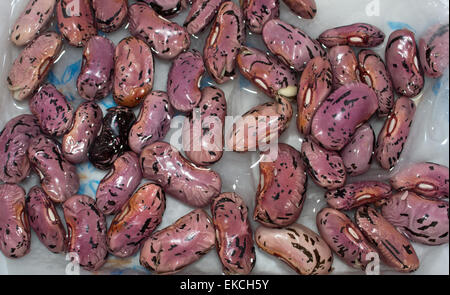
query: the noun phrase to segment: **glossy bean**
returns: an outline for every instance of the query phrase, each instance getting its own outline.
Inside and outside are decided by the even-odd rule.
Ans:
[[[373,153],[375,146],[375,134],[373,129],[370,124],[366,123],[360,127],[356,130],[351,140],[340,152],[340,154],[343,160],[346,171],[349,176],[356,176],[361,175],[367,172],[370,168],[372,161]]]
[[[219,257],[223,266],[223,270],[225,274],[233,274],[246,275],[251,272],[256,262],[255,251],[252,228],[248,218],[248,209],[245,203],[240,196],[234,193],[222,193],[213,200],[211,207],[212,219],[216,233],[216,246]]]
[[[270,227],[281,227],[289,225],[295,222],[299,217],[303,208],[306,196],[305,195],[307,178],[301,155],[296,149],[287,144],[279,143],[277,153],[272,156],[270,152],[266,152],[262,153],[262,158],[259,164],[260,172],[260,181],[257,189],[256,198],[256,206],[254,212],[253,218],[265,226]]]
[[[186,160],[181,153],[169,144],[164,142],[156,142],[144,148],[140,156],[140,163],[144,178],[153,181],[162,186],[166,193],[193,207],[205,207],[210,203],[212,198],[216,197],[220,193],[222,184],[221,179],[219,174],[211,170],[197,167]]]
[[[200,259],[204,255],[215,245],[215,232],[213,224],[210,218],[204,210],[200,209],[196,209],[179,219],[173,224],[153,234],[144,244],[140,254],[140,264],[146,268],[158,274],[172,274],[178,272],[184,268]]]
[[[184,23],[184,26],[189,34],[196,35],[202,32],[212,21],[216,15],[218,11],[220,6],[225,0],[192,0],[192,6]]]
[[[220,7],[215,20],[212,25],[211,30],[205,42],[203,54],[206,68],[211,76],[217,83],[222,84],[235,78],[237,74],[235,70],[236,60],[240,48],[243,44],[245,40],[245,25],[243,21],[243,15],[240,6],[231,1],[225,1]]]
[[[109,33],[118,30],[125,23],[127,19],[128,9],[128,0],[113,0],[115,1],[107,0],[92,0],[92,6],[94,11],[95,19],[96,24],[98,29],[104,32]]]
[[[410,128],[416,111],[416,107],[413,101],[406,97],[401,97],[396,102],[394,108],[386,120],[383,127],[378,136],[375,152],[375,157],[382,168],[388,170],[393,168],[397,164],[409,136]]]
[[[358,77],[357,73],[358,67],[358,62],[355,53],[349,46],[343,45],[341,46],[336,46],[330,49],[329,54],[329,59],[332,67],[333,79],[333,89],[337,89],[342,86],[348,84],[358,81]]]
[[[187,7],[187,2],[192,2],[192,0],[139,0],[138,1],[144,2],[154,9],[158,14],[164,17],[173,17],[179,13],[185,8]]]
[[[346,45],[354,47],[365,47],[363,48],[375,47],[383,43],[385,38],[385,34],[381,30],[375,26],[365,23],[355,23],[348,25],[342,26],[326,30],[319,36],[318,41],[324,45],[328,48],[341,45]]]
[[[108,230],[107,237],[108,249],[110,253],[118,257],[129,257],[138,252],[145,241],[159,225],[161,223],[163,214],[165,210],[165,195],[161,187],[157,185],[149,183],[144,185],[138,189],[122,208],[120,212],[115,216]]]
[[[446,68],[448,68],[449,62],[449,23],[445,24],[438,24],[429,28],[419,41],[419,51],[420,61],[426,75],[433,78],[441,77]]]
[[[280,12],[280,0],[244,0],[240,2],[243,8],[244,19],[249,30],[253,33],[260,34],[266,22],[270,20],[279,18]]]
[[[283,1],[290,9],[293,12],[302,18],[307,19],[313,19],[317,13],[317,9],[315,0],[283,0]]]
[[[140,183],[142,178],[142,173],[139,164],[139,159],[137,155],[132,152],[126,152],[116,159],[110,172],[101,180],[96,192],[96,205],[103,214],[107,215],[116,214],[128,200]]]
[[[40,85],[46,78],[51,67],[60,54],[62,47],[62,38],[56,33],[52,32],[48,32],[41,35],[28,45],[19,55],[14,62],[9,72],[7,80],[8,87],[14,99],[21,101],[26,99],[33,95]]]

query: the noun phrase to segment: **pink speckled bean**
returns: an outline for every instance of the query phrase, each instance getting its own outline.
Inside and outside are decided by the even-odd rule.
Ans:
[[[165,196],[164,192],[160,186],[154,184],[148,183],[139,188],[122,208],[120,212],[115,216],[108,230],[107,237],[108,249],[110,253],[118,257],[129,257],[138,252],[145,241],[159,225],[161,223],[163,214],[165,210]]]
[[[394,226],[389,223],[381,214],[371,207],[365,206],[360,206],[355,214],[355,219],[359,228],[369,241],[373,243],[377,249],[383,261],[397,271],[402,272],[413,272],[419,268],[419,260],[413,247],[406,237],[396,230]]]
[[[449,64],[449,23],[445,24],[441,24],[435,25],[429,28],[425,34],[420,38],[419,43],[419,52],[421,64],[424,70],[425,74],[431,77],[436,78],[441,77],[443,73]]]
[[[391,177],[391,183],[394,188],[401,191],[406,190],[412,191],[424,196],[434,198],[444,198],[449,196],[449,168],[441,165],[429,162],[425,162],[423,163],[418,163],[410,164],[402,169]]]
[[[43,133],[52,136],[59,137],[66,133],[72,126],[74,118],[74,112],[73,108],[64,95],[56,89],[55,85],[47,84],[40,88],[40,89],[29,101],[30,112],[35,115],[38,119],[39,124]]]
[[[415,37],[414,33],[406,29],[394,31],[390,36],[386,48],[385,57],[388,70],[392,78],[393,85],[396,92],[400,95],[410,97],[417,96],[422,90],[424,86],[424,74],[419,59]]]
[[[167,84],[167,92],[171,105],[177,110],[181,112],[191,112],[198,104],[202,96],[200,88],[200,84],[202,77],[205,72],[205,68],[203,58],[199,52],[195,50],[180,54],[173,62],[168,75]]]
[[[91,6],[91,0],[58,0],[56,8],[57,23],[60,31],[70,45],[78,47],[85,46],[89,39],[93,36],[97,35],[97,30],[95,22],[95,18]]]
[[[192,2],[192,0],[139,0],[137,1],[144,2],[154,9],[158,14],[164,17],[173,17],[180,13],[183,9],[187,7],[187,2]]]
[[[80,185],[80,181],[78,176],[76,167],[65,159],[62,154],[61,146],[57,141],[44,135],[40,135],[32,140],[28,149],[28,156],[30,161],[39,175],[41,180],[41,186],[53,202],[60,203],[64,202],[66,199],[77,193]]]
[[[30,114],[26,114],[24,115],[20,115],[7,122],[4,128],[0,133],[0,150],[2,151],[0,154],[0,180],[6,183],[18,183],[24,180],[29,175],[30,169],[30,163],[27,154],[27,150],[32,139],[40,134],[41,134],[39,125],[36,117]]]
[[[333,79],[333,89],[336,89],[344,85],[359,81],[357,72],[358,68],[358,62],[355,53],[349,46],[343,45],[341,46],[336,46],[330,49],[329,54],[329,59],[332,67]]]
[[[185,119],[183,126],[183,132],[182,137],[183,149],[187,157],[195,164],[201,166],[207,166],[219,161],[222,157],[223,153],[225,118],[227,114],[227,103],[223,91],[215,87],[206,87],[202,89],[202,98],[198,106],[198,111],[194,110],[189,117]]]
[[[243,21],[243,15],[240,6],[231,1],[225,1],[220,7],[217,15],[210,32],[205,42],[203,54],[206,68],[211,76],[217,83],[222,84],[235,78],[237,74],[235,70],[236,59],[240,48],[243,44],[245,40],[245,25]]]
[[[26,208],[31,227],[35,232],[39,239],[46,247],[50,251],[54,253],[60,253],[65,252],[67,246],[66,231],[53,203],[42,188],[38,186],[34,186],[30,190],[26,199]]]
[[[385,38],[385,34],[381,30],[375,26],[365,23],[356,23],[352,24],[333,28],[325,31],[319,36],[318,41],[324,45],[329,48],[335,46],[342,45],[346,45],[354,47],[375,47],[383,43]]]
[[[64,136],[62,142],[62,151],[65,158],[72,163],[77,164],[84,162],[88,160],[88,152],[91,145],[95,138],[98,136],[102,126],[102,122],[103,114],[101,108],[95,102],[83,102],[78,108],[75,113],[72,127]]]
[[[96,24],[99,30],[108,33],[118,30],[125,22],[127,20],[128,10],[128,0],[92,0],[92,6],[94,11]]]
[[[219,257],[223,266],[223,270],[225,274],[231,274],[246,275],[251,272],[256,262],[255,251],[252,228],[248,218],[248,209],[245,203],[240,196],[234,193],[222,193],[213,200],[211,207],[212,219],[216,233],[216,246]]]
[[[337,152],[324,149],[314,142],[312,138],[309,136],[303,140],[301,147],[301,152],[306,171],[312,178],[315,183],[321,187],[331,190],[336,189],[344,185],[347,178],[343,161],[339,154]]]
[[[256,229],[255,234],[255,240],[258,246],[264,251],[279,258],[286,263],[299,274],[304,275],[325,275],[332,271],[333,256],[331,250],[325,241],[317,234],[305,226],[300,224],[294,224],[283,228],[268,228],[261,226]]]
[[[308,36],[305,32],[294,26],[279,19],[272,19],[265,23],[262,31],[262,35],[264,42],[269,50],[271,52],[287,65],[299,72],[303,71],[309,61],[315,57],[322,56],[326,56],[326,52],[317,41]]]
[[[279,18],[280,13],[279,9],[280,5],[280,0],[244,0],[240,2],[243,8],[244,18],[247,26],[250,31],[257,34],[261,33],[264,25],[268,20]]]
[[[14,184],[0,184],[0,249],[7,258],[19,258],[29,253],[31,240],[31,230],[28,221],[27,212],[25,206],[25,191],[21,186]]]
[[[317,9],[315,0],[283,0],[283,1],[290,9],[293,12],[299,16],[305,19],[313,19],[317,13]]]
[[[375,156],[381,167],[387,170],[392,169],[397,163],[404,148],[404,146],[409,136],[410,128],[416,111],[416,107],[413,101],[406,97],[401,97],[396,102],[393,110],[386,120],[383,128],[379,133],[375,151]]]
[[[152,235],[144,244],[140,254],[140,264],[146,268],[158,274],[172,274],[178,272],[184,268],[200,259],[204,255],[215,246],[215,232],[213,224],[210,218],[204,210],[200,209],[196,209],[179,219],[172,225],[152,234]]]
[[[106,230],[107,224],[104,216],[97,208],[93,199],[84,195],[75,195],[64,202],[63,207],[64,215],[68,229],[68,253],[73,253],[77,255],[76,261],[80,266],[89,271],[94,271],[99,269],[106,261],[108,253],[107,249]]]
[[[351,140],[358,127],[371,118],[378,108],[378,100],[374,91],[368,86],[362,83],[353,83],[342,86],[332,93],[321,105],[314,116],[311,127],[311,133],[316,140],[324,147],[330,150],[334,150],[338,151],[345,147]]]
[[[56,33],[52,32],[48,32],[41,35],[28,45],[19,55],[14,62],[11,68],[7,79],[8,87],[14,99],[21,101],[26,99],[33,95],[40,85],[46,78],[54,62],[58,57],[61,51],[63,43],[61,37]]]
[[[115,45],[107,38],[99,36],[95,36],[90,38],[85,47],[83,53],[83,60],[81,69],[77,81],[77,89],[80,96],[87,100],[99,100],[105,98],[111,91],[113,83],[114,67],[114,59]]]
[[[270,55],[255,48],[241,47],[239,54],[237,58],[237,63],[239,70],[243,76],[264,92],[266,95],[275,99],[279,96],[290,99],[295,99],[298,90],[297,85],[297,79],[294,71],[273,56]]]
[[[321,57],[315,57],[309,61],[301,76],[299,83],[299,88],[297,96],[298,115],[297,123],[298,131],[307,136],[310,133],[312,120],[317,110],[321,104],[329,95],[332,90],[332,76],[331,65],[327,58]]]
[[[351,140],[340,152],[340,154],[343,160],[345,168],[349,176],[356,176],[361,175],[367,172],[370,168],[372,161],[373,153],[375,146],[375,134],[370,124],[366,123],[360,127],[356,130]]]
[[[212,170],[196,167],[184,158],[179,151],[169,144],[164,142],[156,142],[144,148],[140,156],[140,163],[144,178],[155,182],[162,186],[166,193],[193,207],[204,207],[210,204],[212,198],[220,194],[222,185],[220,175]]]
[[[160,91],[152,91],[144,100],[139,115],[135,124],[131,127],[128,138],[128,143],[130,147],[136,154],[140,154],[144,147],[157,141],[163,140],[170,128],[170,123],[174,114],[174,110],[169,102],[167,93]]]
[[[192,0],[192,6],[184,23],[184,26],[189,34],[195,35],[200,33],[209,25],[216,15],[218,10],[220,6],[225,0]]]
[[[168,20],[159,15],[150,7],[144,4],[137,3],[129,6],[129,17],[130,21],[128,29],[132,35],[145,41],[156,55],[158,57],[162,59],[172,59],[189,48],[190,44],[190,38],[185,29],[176,23]]]
[[[374,203],[382,199],[386,199],[391,196],[392,190],[390,185],[382,182],[374,181],[363,181],[345,185],[346,186],[326,192],[325,197],[329,206],[338,210],[350,210],[369,203]]]
[[[412,192],[404,191],[406,192],[400,192],[394,195],[382,206],[381,210],[383,217],[387,220],[409,239],[413,241],[428,245],[439,245],[449,243],[449,203],[445,201],[431,200],[424,198]]]
[[[348,265],[354,268],[365,270],[369,263],[373,261],[375,257],[370,256],[378,255],[377,251],[366,239],[357,227],[350,219],[347,215],[335,209],[329,208],[324,208],[316,215],[316,221],[319,232],[321,236],[335,253]]]
[[[42,32],[47,28],[53,16],[54,8],[56,4],[56,0],[29,0],[27,5],[12,27],[10,39],[14,44],[18,46],[22,46],[27,44],[36,38]]]
[[[256,195],[256,203],[253,219],[268,227],[281,227],[289,225],[295,222],[299,217],[301,213],[305,199],[306,185],[307,178],[300,152],[289,145],[281,143],[278,146],[278,152],[275,159],[270,159],[270,153],[266,152],[262,153],[264,159],[259,162],[260,174],[260,181]]]
[[[139,164],[139,159],[137,155],[132,152],[126,152],[115,160],[112,168],[108,174],[101,180],[96,192],[96,205],[103,214],[108,215],[117,213],[128,200],[140,183],[142,178],[142,173]]]

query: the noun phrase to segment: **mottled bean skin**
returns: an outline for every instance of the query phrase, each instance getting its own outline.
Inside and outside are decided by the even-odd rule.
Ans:
[[[216,15],[218,10],[220,6],[225,0],[192,0],[192,6],[184,23],[184,26],[189,34],[196,35],[200,33],[209,25]]]
[[[315,0],[283,0],[283,1],[290,9],[293,12],[299,16],[305,19],[313,19],[317,13],[317,9],[316,5]]]
[[[361,50],[358,55],[358,60],[359,64],[358,66],[359,80],[371,87],[375,92],[378,98],[378,105],[379,103],[378,113],[379,117],[384,117],[388,115],[393,107],[395,97],[391,78],[385,64],[380,56],[371,50]]]
[[[435,163],[427,162],[423,162],[421,163],[416,163],[408,165],[392,176],[390,180],[392,186],[397,190],[403,191],[404,190],[409,190],[426,197],[437,198],[444,198],[449,196],[449,168]]]
[[[300,152],[289,145],[280,143],[276,154],[276,158],[272,159],[269,152],[262,153],[263,159],[259,162],[260,174],[260,182],[257,189],[256,198],[256,206],[254,212],[253,218],[265,226],[270,227],[281,227],[289,225],[293,223],[297,220],[301,213],[305,199],[306,186],[307,178]]]
[[[87,0],[58,0],[56,10],[57,21],[59,30],[71,46],[80,47],[85,46],[89,39],[93,36],[97,35],[97,30],[95,22],[95,18],[91,6],[91,1]]]
[[[144,2],[149,5],[159,14],[164,17],[173,17],[182,11],[185,7],[186,9],[188,0],[139,0],[137,1]],[[193,0],[189,0],[190,3]]]
[[[30,169],[30,163],[27,154],[27,150],[32,139],[40,134],[40,128],[37,120],[32,114],[26,114],[24,115],[20,115],[7,122],[0,134],[0,168],[0,180],[6,183],[18,183],[24,180],[29,175]]]
[[[81,70],[77,80],[77,89],[80,96],[85,99],[90,101],[103,99],[110,93],[112,88],[114,75],[114,57],[115,45],[107,38],[99,36],[95,36],[89,39],[83,52],[83,60]]]
[[[101,108],[95,102],[85,102],[80,104],[75,113],[72,127],[64,136],[62,140],[62,151],[65,158],[72,163],[77,164],[88,161],[88,153],[90,146],[101,130],[103,114]]]
[[[64,158],[59,142],[49,137],[41,135],[32,140],[28,148],[28,154],[29,160],[40,177],[41,185],[43,189],[53,202],[57,203],[61,203],[73,195],[77,193],[80,185],[80,181],[78,176],[76,167]]]
[[[424,73],[419,61],[416,42],[414,33],[406,29],[394,31],[390,36],[386,48],[385,56],[387,68],[392,78],[393,85],[396,92],[400,95],[410,97],[416,96],[420,93],[424,86]]]
[[[382,199],[386,199],[391,196],[392,190],[390,185],[382,182],[374,181],[363,181],[345,185],[344,187],[332,190],[326,192],[325,197],[329,206],[338,210],[350,210],[369,203],[374,203]]]
[[[181,112],[191,112],[198,104],[202,96],[200,88],[200,82],[205,71],[205,68],[203,58],[199,52],[195,50],[180,54],[173,62],[167,80],[167,91],[170,103],[177,110]]]
[[[223,91],[215,87],[206,87],[202,89],[202,98],[198,106],[198,111],[194,110],[185,121],[183,125],[183,132],[182,137],[183,149],[188,159],[195,164],[201,166],[207,166],[219,161],[222,157],[223,153],[225,118],[227,114],[227,103]]]
[[[309,136],[303,140],[301,147],[301,153],[305,168],[308,173],[312,178],[315,183],[321,187],[331,190],[336,189],[344,185],[347,178],[343,161],[339,154],[336,152],[327,150],[321,147]]]
[[[172,274],[197,261],[215,245],[215,232],[213,224],[210,218],[204,210],[200,209],[196,209],[179,219],[172,225],[152,234],[152,235],[144,244],[140,253],[140,264],[146,268],[158,274]]]
[[[27,44],[37,37],[42,32],[47,28],[53,16],[54,10],[56,4],[56,0],[29,0],[27,5],[12,27],[12,31],[10,37],[11,42],[18,46],[22,46]]]
[[[214,23],[212,25],[210,33],[206,39],[203,54],[206,68],[211,76],[217,83],[222,84],[235,78],[237,74],[235,70],[236,60],[240,47],[245,43],[245,25],[243,21],[243,15],[240,6],[231,1],[225,1],[220,7]]]
[[[0,249],[5,256],[9,258],[18,258],[22,257],[28,253],[30,249],[31,237],[31,232],[25,207],[25,192],[23,188],[15,184],[0,184]]]
[[[139,164],[139,158],[134,152],[126,152],[116,159],[110,172],[101,180],[96,192],[96,205],[103,214],[107,215],[116,214],[129,199],[142,180],[142,173]]]
[[[356,176],[361,175],[367,172],[370,168],[372,162],[374,147],[375,149],[375,134],[373,129],[370,124],[366,123],[360,127],[356,130],[351,140],[340,152],[340,154],[343,160],[346,171],[349,176]]]
[[[151,8],[144,4],[137,3],[129,6],[129,15],[130,21],[129,26],[129,30],[132,35],[145,41],[159,58],[164,59],[172,59],[189,48],[190,44],[190,39],[189,35],[183,27],[160,16]]]
[[[119,213],[114,218],[108,230],[107,237],[108,249],[110,253],[118,257],[129,257],[138,252],[144,242],[161,223],[163,214],[165,210],[165,194],[161,187],[157,185],[149,183],[144,185],[138,189],[123,207]]]
[[[129,131],[133,125],[136,119],[134,112],[129,108],[119,106],[108,109],[106,114],[102,122],[102,128],[100,133],[94,140],[89,149],[88,156],[89,161],[97,168],[103,170],[108,170],[112,165],[114,161],[126,151],[129,150],[128,141]]]
[[[428,245],[439,245],[449,243],[449,205],[447,201],[430,200],[422,197],[412,192],[404,191],[406,192],[400,192],[394,195],[382,206],[381,210],[383,217],[387,220],[409,239],[412,241]]]
[[[379,133],[375,150],[375,157],[382,168],[388,170],[393,168],[397,164],[409,135],[411,125],[416,111],[416,107],[413,101],[406,97],[400,97],[396,102],[393,110],[386,120],[383,128]]]
[[[339,88],[330,95],[321,105],[314,116],[311,127],[311,133],[316,140],[326,149],[339,151],[349,143],[357,128],[371,118],[378,108],[378,100],[374,91],[368,86],[362,83],[352,83]]]
[[[340,45],[346,45],[354,47],[362,47],[366,48],[375,47],[383,43],[385,38],[385,34],[381,30],[375,26],[365,23],[356,23],[352,24],[333,28],[325,31],[319,36],[318,41],[324,45],[329,48]]]
[[[286,263],[299,274],[304,275],[324,275],[330,273],[332,270],[333,256],[331,250],[324,240],[317,234],[303,225],[299,224],[294,224],[283,228],[270,228],[259,226],[255,232],[255,240],[258,246],[264,251],[279,258]]]
[[[309,61],[315,57],[322,56],[326,56],[326,52],[317,41],[308,36],[305,32],[294,26],[279,19],[272,19],[265,24],[262,31],[262,35],[264,42],[269,50],[271,52],[287,65],[299,72],[303,71]]]
[[[248,209],[245,203],[241,197],[234,193],[222,193],[213,200],[211,207],[212,219],[216,234],[216,248],[223,267],[224,274],[231,274],[246,275],[251,272],[256,262],[255,251],[252,228],[248,218]]]
[[[114,61],[115,62],[114,71],[113,96],[115,101],[120,105],[130,107],[135,107],[140,103],[153,88],[154,76],[154,63],[153,56],[149,47],[141,40],[132,37],[128,37],[120,41],[115,50]]]
[[[109,33],[118,30],[124,24],[127,19],[128,9],[128,0],[92,0],[92,6],[94,11],[95,19],[96,24],[98,29],[104,32]]]
[[[275,99],[279,96],[291,99],[295,98],[298,90],[297,85],[297,79],[294,71],[280,61],[276,58],[255,48],[241,47],[240,51],[237,57],[237,63],[239,70],[243,76],[251,82],[268,96]]]
[[[249,30],[253,33],[260,34],[266,22],[270,20],[279,18],[280,13],[279,9],[280,5],[280,0],[244,0],[240,2],[243,8],[244,18],[247,26]]]
[[[93,199],[84,195],[74,195],[63,204],[64,217],[68,228],[68,253],[73,253],[78,255],[77,263],[86,270],[91,271],[95,271],[105,264],[108,253],[107,249],[106,230],[107,224],[104,216],[97,208]]]
[[[300,133],[307,135],[310,133],[312,119],[322,102],[328,97],[332,90],[332,76],[331,65],[327,58],[323,57],[315,57],[309,61],[301,76],[299,83],[299,90],[297,96],[298,115],[297,122],[297,126]]]
[[[329,59],[332,67],[333,79],[333,89],[337,89],[342,86],[348,84],[359,81],[358,78],[358,62],[356,56],[354,52],[349,46],[344,45],[342,46],[335,46],[329,50]]]
[[[56,87],[52,84],[46,84],[40,88],[38,92],[29,100],[29,105],[31,113],[37,117],[41,130],[48,135],[58,137],[66,133],[72,126],[74,116],[74,112],[73,108],[64,95],[56,89]]]
[[[216,197],[220,193],[222,185],[220,175],[212,170],[197,167],[189,162],[173,147],[169,144],[164,142],[156,142],[144,148],[140,156],[140,163],[144,178],[155,182],[162,186],[166,193],[193,207],[205,207],[210,203],[212,198]]]
[[[49,32],[41,35],[28,45],[19,55],[14,62],[11,68],[7,79],[8,87],[14,99],[21,101],[26,99],[33,95],[40,85],[46,78],[51,67],[61,52],[62,46],[62,39],[57,33]]]
[[[35,186],[30,189],[26,199],[26,211],[27,209],[29,223],[31,227],[35,232],[39,239],[46,247],[50,251],[54,253],[61,253],[65,252],[67,246],[66,231],[63,225],[54,205],[43,189],[39,186]]]
[[[244,114],[237,121],[229,131],[227,135],[225,143],[228,149],[238,152],[242,152],[253,151],[257,149],[263,150],[281,135],[288,127],[293,115],[293,110],[290,102],[282,97],[278,97],[276,102],[270,102],[256,106]]]
[[[319,232],[321,236],[335,253],[347,264],[352,267],[364,271],[369,263],[373,261],[374,257],[369,256],[374,254],[378,255],[377,251],[366,239],[357,227],[350,219],[347,215],[335,209],[329,208],[324,208],[316,215],[316,221]]]
[[[419,260],[413,247],[406,237],[396,230],[394,226],[389,223],[381,214],[371,207],[363,206],[358,208],[355,214],[355,219],[359,228],[369,241],[373,243],[378,251],[382,260],[391,267],[400,272],[413,272],[419,268]]]
[[[424,35],[419,39],[419,49],[420,61],[425,74],[430,77],[435,78],[441,77],[449,64],[449,23],[445,24],[438,24],[430,27]]]
[[[128,142],[130,147],[136,154],[140,154],[144,147],[157,141],[163,140],[170,128],[170,122],[174,115],[174,110],[169,102],[167,93],[160,91],[152,91],[143,101],[139,115],[136,122],[132,127],[129,133]]]

